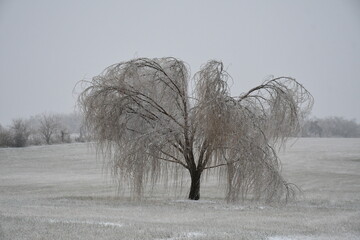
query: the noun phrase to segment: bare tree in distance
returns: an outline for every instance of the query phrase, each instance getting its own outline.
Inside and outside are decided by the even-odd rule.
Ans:
[[[14,119],[11,127],[11,131],[13,136],[13,146],[16,147],[25,147],[27,144],[30,133],[30,130],[28,125],[27,122],[22,119]]]
[[[96,141],[98,149],[104,156],[113,175],[120,184],[130,184],[134,196],[141,196],[145,188],[154,184],[163,179],[183,180],[182,169],[188,170],[191,180],[191,184],[188,198],[194,200],[200,199],[200,183],[204,172],[219,176],[220,183],[225,181],[227,185],[226,199],[230,201],[247,198],[274,201],[287,200],[294,196],[296,188],[284,180],[280,173],[280,162],[274,149],[282,146],[288,136],[292,136],[300,131],[300,122],[312,107],[313,99],[310,93],[295,79],[288,77],[270,78],[258,86],[236,97],[231,97],[227,80],[231,77],[223,68],[223,63],[216,61],[209,61],[191,78],[187,64],[175,58],[170,57],[156,59],[140,58],[112,65],[90,81],[81,81],[83,90],[79,97],[79,103],[85,115],[85,123]],[[195,88],[190,93],[189,84],[193,80]]]
[[[11,131],[10,130],[5,128],[1,126],[1,123],[0,126],[0,147],[11,147],[13,144],[13,139],[11,133]]]
[[[304,126],[302,130],[302,137],[335,137],[352,138],[356,138],[360,137],[360,124],[357,123],[355,119],[344,119],[343,117],[333,116],[335,117],[317,118],[313,118],[306,120]]]
[[[53,115],[47,114],[43,114],[40,119],[40,123],[39,132],[44,140],[45,140],[46,144],[51,144],[53,136],[55,135],[59,128],[59,122],[57,118]]]

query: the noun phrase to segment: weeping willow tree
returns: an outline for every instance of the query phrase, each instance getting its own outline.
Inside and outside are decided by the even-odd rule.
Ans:
[[[200,186],[202,174],[211,170],[211,174],[215,174],[227,184],[226,198],[231,201],[244,198],[263,199],[270,201],[288,199],[294,195],[295,187],[284,180],[280,173],[280,162],[275,150],[284,143],[289,136],[294,136],[300,129],[300,122],[312,107],[313,99],[310,93],[294,79],[289,77],[271,78],[240,96],[232,97],[227,82],[230,76],[223,68],[223,63],[216,61],[209,61],[191,78],[187,64],[172,57],[155,59],[140,58],[112,65],[90,81],[82,81],[82,92],[79,97],[79,103],[84,113],[86,126],[92,133],[96,141],[98,149],[104,156],[113,176],[118,180],[119,184],[129,184],[135,196],[141,196],[145,188],[151,186],[164,179],[182,180],[181,173],[185,168],[192,179],[188,198],[197,201],[200,197]],[[194,81],[194,89],[190,93],[189,82]]]

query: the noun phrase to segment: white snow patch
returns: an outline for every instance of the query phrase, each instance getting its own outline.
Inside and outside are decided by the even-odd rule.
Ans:
[[[88,221],[70,220],[62,220],[52,219],[48,219],[48,222],[53,223],[67,223],[84,224],[95,225],[99,225],[107,227],[109,226],[114,227],[123,227],[123,224],[111,222],[93,221]]]
[[[243,210],[246,208],[243,206],[236,206],[231,209],[235,210]]]
[[[295,238],[291,238],[282,236],[272,236],[274,237],[269,237],[268,240],[292,240]]]
[[[290,236],[292,237],[286,236],[274,236],[270,237],[266,240],[312,240],[315,239],[307,236]]]
[[[193,238],[205,236],[205,234],[201,232],[189,232],[185,234],[185,237],[189,238]]]
[[[206,234],[201,232],[187,232],[182,234],[178,237],[174,237],[162,239],[156,239],[159,240],[178,240],[191,238],[195,238],[202,237],[206,236]]]
[[[153,239],[156,240],[175,240],[179,238],[172,237],[170,238],[163,238]]]
[[[175,200],[172,202],[183,203],[199,204],[213,204],[217,203],[215,201],[207,200],[195,200],[197,201],[186,199],[187,200],[183,199],[185,200]]]

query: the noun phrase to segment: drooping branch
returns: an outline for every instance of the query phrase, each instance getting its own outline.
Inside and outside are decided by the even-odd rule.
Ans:
[[[176,163],[183,167],[188,166],[180,160],[185,148],[181,145],[186,141],[181,139],[188,125],[186,121],[188,104],[187,93],[188,76],[186,67],[182,62],[172,58],[164,58],[162,59],[137,59],[110,66],[100,75],[94,78],[80,96],[79,101],[84,111],[86,125],[93,133],[100,149],[113,159],[113,163],[110,167],[117,170],[113,171],[114,175],[127,175],[137,171],[141,172],[135,185],[143,185],[146,174],[158,178],[156,171],[161,168],[158,161]],[[146,165],[150,163],[152,167],[135,167],[132,162],[141,162]],[[157,161],[142,162],[149,158]],[[137,150],[129,153],[128,149],[135,149]],[[140,188],[134,185],[135,190]]]
[[[228,174],[228,200],[235,200],[239,198],[240,194],[244,197],[251,193],[254,199],[262,196],[268,200],[276,199],[284,195],[289,197],[294,190],[281,176],[280,162],[272,146],[278,143],[281,145],[289,136],[294,136],[300,129],[301,120],[311,109],[313,102],[311,94],[293,78],[284,77],[271,79],[243,94],[239,97],[230,97],[226,81],[229,77],[223,70],[222,63],[210,62],[196,75],[196,83],[195,98],[197,102],[194,109],[195,123],[197,130],[197,143],[199,151],[199,163],[204,170],[226,167],[226,171],[218,170],[219,174]],[[203,161],[205,150],[210,154],[206,161]],[[204,149],[204,143],[209,144],[210,148]]]

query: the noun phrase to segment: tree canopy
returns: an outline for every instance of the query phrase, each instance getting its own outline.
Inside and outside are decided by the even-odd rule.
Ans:
[[[189,199],[200,199],[200,185],[202,173],[211,169],[211,173],[219,176],[227,185],[226,197],[229,201],[243,198],[262,199],[269,201],[287,199],[294,195],[294,187],[286,182],[280,172],[280,162],[274,148],[281,146],[289,136],[294,136],[299,132],[302,119],[311,110],[313,99],[310,93],[295,79],[288,77],[271,78],[239,96],[232,97],[227,82],[230,77],[223,67],[223,63],[216,61],[209,61],[192,78],[187,64],[175,58],[169,57],[155,59],[139,58],[109,66],[100,75],[96,76],[90,81],[82,81],[83,90],[79,97],[79,103],[85,113],[85,122],[97,143],[98,149],[104,156],[113,175],[120,184],[130,184],[135,196],[141,196],[145,188],[153,185],[162,179],[182,180],[182,169],[188,170],[191,180]],[[195,89],[189,88],[191,80]]]

